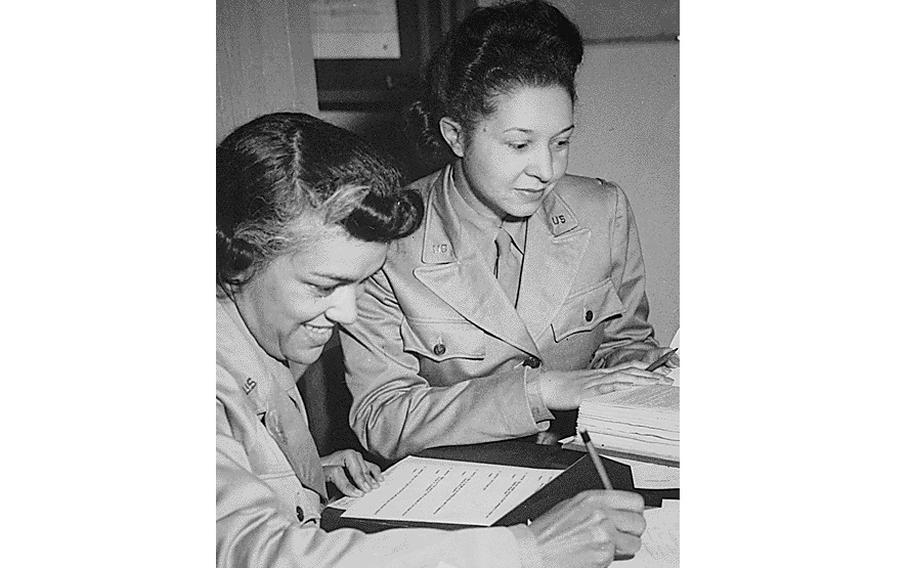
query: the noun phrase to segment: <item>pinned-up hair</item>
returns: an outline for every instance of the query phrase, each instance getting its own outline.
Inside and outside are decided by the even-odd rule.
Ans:
[[[400,189],[400,173],[374,149],[352,133],[303,113],[276,113],[261,116],[234,130],[217,146],[216,210],[217,281],[220,286],[241,286],[272,260],[301,246],[309,236],[301,231],[301,219],[310,214],[325,223],[341,225],[354,239],[386,243],[410,234],[419,226],[423,213],[423,203],[418,193]]]
[[[578,28],[556,8],[540,0],[530,0],[474,9],[450,34],[434,54],[426,68],[422,95],[408,110],[408,121],[411,134],[419,149],[431,156],[447,155],[448,148],[439,131],[439,120],[444,117],[452,118],[464,127],[468,138],[477,121],[495,112],[494,97],[524,86],[537,87],[562,86],[572,99],[576,99],[575,74],[583,56],[583,43]]]

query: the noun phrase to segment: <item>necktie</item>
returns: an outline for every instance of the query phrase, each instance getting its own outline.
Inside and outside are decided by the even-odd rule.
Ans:
[[[510,235],[504,228],[500,227],[495,238],[495,242],[497,251],[496,264],[494,267],[494,274],[514,307],[517,301],[521,272],[521,261],[516,250],[512,245],[512,239]]]

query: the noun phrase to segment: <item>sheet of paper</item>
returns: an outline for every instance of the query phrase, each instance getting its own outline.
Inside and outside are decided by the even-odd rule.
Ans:
[[[390,520],[400,520],[489,526],[561,473],[562,470],[541,469],[415,457],[411,456],[399,462],[384,473],[384,479],[380,487],[346,504],[347,508],[341,517]]]
[[[661,508],[649,509],[645,510],[644,514],[647,525],[645,532],[642,537],[642,547],[633,559],[626,560],[618,560],[610,565],[619,568],[679,568],[679,500],[663,500]]]
[[[639,489],[675,489],[680,488],[680,468],[640,461],[609,455],[608,458],[629,465],[631,468],[635,487]]]
[[[357,498],[355,497],[344,496],[337,499],[329,504],[331,507],[342,510],[346,510],[346,509],[356,502]]]

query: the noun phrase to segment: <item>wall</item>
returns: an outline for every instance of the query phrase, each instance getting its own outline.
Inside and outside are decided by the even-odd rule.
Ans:
[[[679,324],[679,44],[674,41],[655,42],[626,42],[586,45],[585,57],[577,77],[578,101],[576,108],[576,129],[571,148],[569,172],[614,180],[626,191],[636,216],[645,258],[648,296],[651,304],[651,321],[661,342],[668,344]]]
[[[234,128],[261,114],[283,110],[293,110],[317,114],[317,93],[310,31],[306,15],[307,7],[306,2],[294,0],[218,0],[216,12],[217,140],[221,139]]]
[[[635,39],[654,38],[675,39],[679,34],[679,0],[547,0],[578,26],[583,38],[590,42],[597,42]],[[480,0],[479,5],[489,5],[499,0]]]

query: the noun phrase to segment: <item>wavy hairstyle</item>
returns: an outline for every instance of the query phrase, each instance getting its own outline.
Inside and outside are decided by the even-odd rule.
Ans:
[[[309,214],[326,224],[338,224],[356,239],[372,242],[389,242],[408,235],[418,228],[423,214],[423,203],[418,193],[400,189],[400,173],[370,146],[352,133],[303,113],[275,113],[259,117],[233,131],[217,146],[216,208],[217,282],[222,289],[228,286],[240,287],[272,260],[303,245],[313,235],[302,229],[301,219]]]
[[[583,43],[578,28],[556,8],[540,0],[530,0],[474,9],[447,37],[434,54],[425,71],[422,95],[407,110],[407,119],[411,136],[420,152],[433,159],[451,155],[439,131],[439,119],[448,116],[464,126],[468,142],[476,121],[495,112],[495,96],[511,92],[522,86],[545,87],[556,85],[563,87],[574,102],[576,98],[575,74],[583,56]]]

